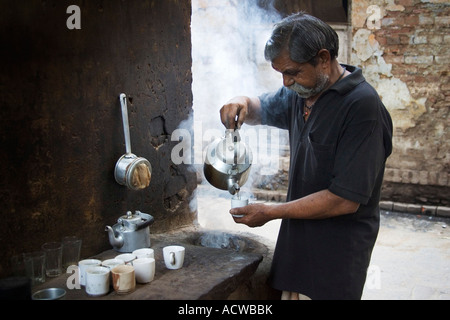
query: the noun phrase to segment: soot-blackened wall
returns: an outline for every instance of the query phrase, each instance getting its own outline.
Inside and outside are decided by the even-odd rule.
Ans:
[[[175,165],[171,160],[171,151],[175,143],[171,141],[171,134],[182,121],[189,119],[192,112],[191,42],[190,35],[191,3],[185,0],[145,1],[100,0],[80,1],[46,1],[32,0],[25,5],[20,2],[2,2],[0,12],[1,64],[0,85],[0,140],[2,147],[0,153],[0,194],[2,222],[0,229],[1,253],[0,277],[6,275],[11,271],[9,259],[12,255],[39,249],[43,242],[59,240],[66,235],[77,234],[83,238],[82,256],[88,256],[110,247],[104,225],[111,225],[128,210],[139,210],[153,215],[155,219],[150,232],[164,232],[194,223],[196,212],[189,206],[197,178],[182,165]],[[149,160],[153,168],[150,187],[141,191],[131,191],[115,182],[114,169],[116,162],[125,152],[125,148],[119,97],[120,93],[127,93],[132,152]],[[77,5],[80,10],[78,18],[75,11],[66,12],[70,5]],[[78,25],[82,29],[68,29]]]

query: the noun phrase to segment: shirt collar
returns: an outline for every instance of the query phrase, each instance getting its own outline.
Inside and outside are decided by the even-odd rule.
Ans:
[[[359,84],[364,81],[365,81],[365,79],[362,74],[362,70],[359,68],[354,66],[342,64],[340,65],[345,68],[348,71],[352,73],[334,84],[333,85],[333,86],[328,89],[330,90],[334,90],[338,92],[339,94],[344,95],[350,91]]]

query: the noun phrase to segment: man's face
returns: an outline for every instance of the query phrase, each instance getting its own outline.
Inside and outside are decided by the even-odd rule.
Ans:
[[[313,97],[320,93],[327,87],[329,80],[329,75],[321,71],[318,66],[314,66],[309,63],[298,63],[291,60],[287,52],[284,52],[272,62],[272,67],[278,72],[282,73],[284,86],[285,86],[294,91],[302,98],[308,98]]]

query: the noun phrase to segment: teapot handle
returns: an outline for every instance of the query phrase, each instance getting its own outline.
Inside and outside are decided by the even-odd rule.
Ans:
[[[136,224],[136,230],[142,229],[145,228],[150,225],[154,222],[154,217],[148,214],[140,212],[141,211],[135,211],[135,214],[140,215],[142,219],[145,219],[141,222]]]

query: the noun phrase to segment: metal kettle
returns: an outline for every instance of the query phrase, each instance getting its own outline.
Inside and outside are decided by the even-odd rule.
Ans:
[[[106,226],[105,231],[107,231],[110,243],[116,251],[123,252],[131,252],[137,249],[150,247],[150,233],[149,226],[154,222],[154,218],[150,215],[136,210],[134,214],[129,210],[126,215],[121,216],[113,227]]]
[[[234,196],[246,182],[248,178],[253,158],[251,149],[242,142],[240,137],[239,130],[227,129],[224,137],[215,139],[207,148],[203,171],[206,178],[209,183],[218,189],[227,190]]]

